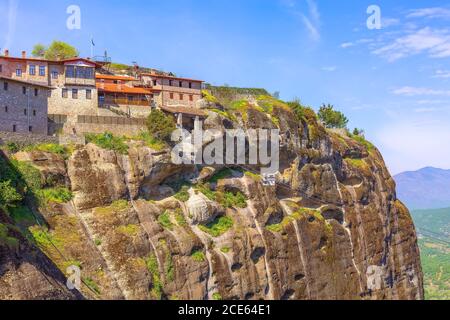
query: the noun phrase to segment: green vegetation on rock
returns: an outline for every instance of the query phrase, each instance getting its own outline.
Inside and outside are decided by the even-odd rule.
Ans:
[[[174,225],[171,220],[170,213],[170,211],[166,210],[165,212],[161,214],[158,218],[158,223],[165,229],[172,231],[174,227]]]
[[[172,133],[176,128],[175,122],[172,116],[167,115],[160,110],[154,110],[148,117],[146,122],[149,134],[153,137],[159,140],[165,141],[169,141]]]
[[[160,271],[159,273],[158,261],[155,255],[153,254],[152,254],[145,260],[147,268],[152,277],[152,286],[150,292],[153,298],[159,300],[163,299],[162,298],[163,292],[163,284],[161,278]]]
[[[199,250],[194,252],[191,254],[191,258],[192,257],[194,261],[199,262],[204,262],[206,259],[205,254],[203,253],[204,252]]]
[[[115,137],[111,132],[106,132],[102,134],[87,134],[86,137],[87,142],[95,144],[99,147],[108,150],[112,150],[124,155],[128,154],[128,145],[124,142],[127,140],[123,137]]]
[[[204,232],[214,237],[218,237],[224,234],[232,228],[234,224],[232,219],[231,218],[226,216],[222,216],[217,218],[212,222],[206,225],[200,225],[199,228]]]

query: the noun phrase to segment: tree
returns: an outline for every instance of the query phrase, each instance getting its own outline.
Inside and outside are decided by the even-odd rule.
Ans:
[[[320,109],[318,115],[319,118],[327,128],[334,128],[341,129],[346,128],[349,120],[346,117],[343,113],[338,111],[334,110],[334,106],[330,104],[327,105],[323,104]]]
[[[312,108],[302,105],[302,104],[299,98],[295,98],[292,102],[287,102],[288,106],[292,109],[295,114],[297,118],[297,120],[306,119],[316,119],[315,114]]]
[[[33,49],[32,54],[33,57],[40,58],[44,57],[47,51],[47,48],[42,44],[36,44]]]
[[[361,129],[355,128],[353,131],[353,135],[358,136],[364,136],[365,133],[363,129]]]
[[[79,54],[78,50],[74,47],[69,44],[59,41],[53,41],[52,43],[45,52],[45,53],[44,57],[49,60],[60,60],[77,57]]]
[[[176,125],[174,120],[172,116],[169,116],[160,110],[154,110],[148,117],[146,122],[149,133],[154,137],[161,140],[168,141],[170,139],[172,132],[176,129]]]
[[[0,182],[0,208],[1,208],[6,211],[9,207],[13,207],[15,203],[22,200],[23,198],[16,190],[11,184],[10,180],[6,181]]]

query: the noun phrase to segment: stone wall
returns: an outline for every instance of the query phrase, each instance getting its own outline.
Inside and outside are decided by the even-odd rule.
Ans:
[[[26,133],[30,132],[38,134],[47,134],[47,112],[49,89],[44,87],[36,86],[22,82],[3,80],[0,83],[0,131]],[[7,91],[4,86],[7,82]],[[24,87],[26,91],[24,92]]]
[[[78,114],[89,115],[97,115],[98,105],[98,94],[97,89],[93,86],[70,86],[68,85],[64,87],[58,87],[52,90],[52,93],[49,99],[49,108],[48,112],[51,114],[78,115]],[[78,99],[73,98],[72,89],[78,89]],[[87,90],[91,90],[91,99],[88,99],[86,92]],[[63,97],[63,89],[67,89],[67,97]]]
[[[58,143],[58,137],[54,137],[45,135],[33,134],[17,133],[0,131],[0,146],[5,145],[9,143],[16,143],[20,147],[24,147],[26,146],[46,143]]]

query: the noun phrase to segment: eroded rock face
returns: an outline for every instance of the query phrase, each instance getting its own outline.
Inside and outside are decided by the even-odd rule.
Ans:
[[[98,285],[98,298],[133,299],[331,299],[423,299],[423,282],[415,229],[408,211],[396,197],[395,184],[376,148],[335,132],[327,131],[312,118],[296,122],[291,112],[274,108],[273,113],[282,130],[281,168],[276,187],[265,187],[260,178],[250,173],[218,180],[214,192],[242,193],[246,198],[246,205],[225,207],[198,191],[187,195],[172,197],[165,182],[181,180],[186,168],[172,166],[165,155],[154,155],[150,149],[138,144],[131,146],[129,155],[121,155],[90,144],[76,151],[67,162],[67,173],[75,198],[75,206],[50,219],[50,233],[60,235],[68,215],[78,235],[69,237],[77,240],[77,250],[66,250],[77,260],[81,261],[88,275]],[[249,110],[238,122],[245,128],[274,127],[273,119],[257,110]],[[198,170],[198,181],[207,182],[212,169]],[[215,115],[212,122],[226,121]],[[96,272],[94,265],[100,266],[103,272]],[[50,251],[51,261],[58,260]],[[92,297],[83,291],[84,297]],[[150,197],[156,192],[159,197]],[[220,221],[217,217],[228,218]]]
[[[83,299],[83,297],[78,291],[69,291],[66,286],[66,280],[63,274],[53,263],[50,259],[30,245],[19,231],[11,226],[13,222],[0,210],[0,239],[0,300],[27,300],[31,299],[48,300],[66,300]]]

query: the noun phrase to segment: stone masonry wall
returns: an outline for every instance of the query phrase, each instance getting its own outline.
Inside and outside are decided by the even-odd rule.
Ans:
[[[29,128],[31,127],[31,132],[38,134],[47,134],[47,127],[48,119],[47,108],[49,89],[13,81],[2,80],[0,83],[0,131],[4,131],[13,132],[15,127],[16,132],[22,133],[26,133],[30,132]],[[8,89],[5,91],[4,84],[6,81],[8,84]],[[35,89],[37,89],[37,97],[35,94]],[[25,86],[26,92],[22,92]]]

